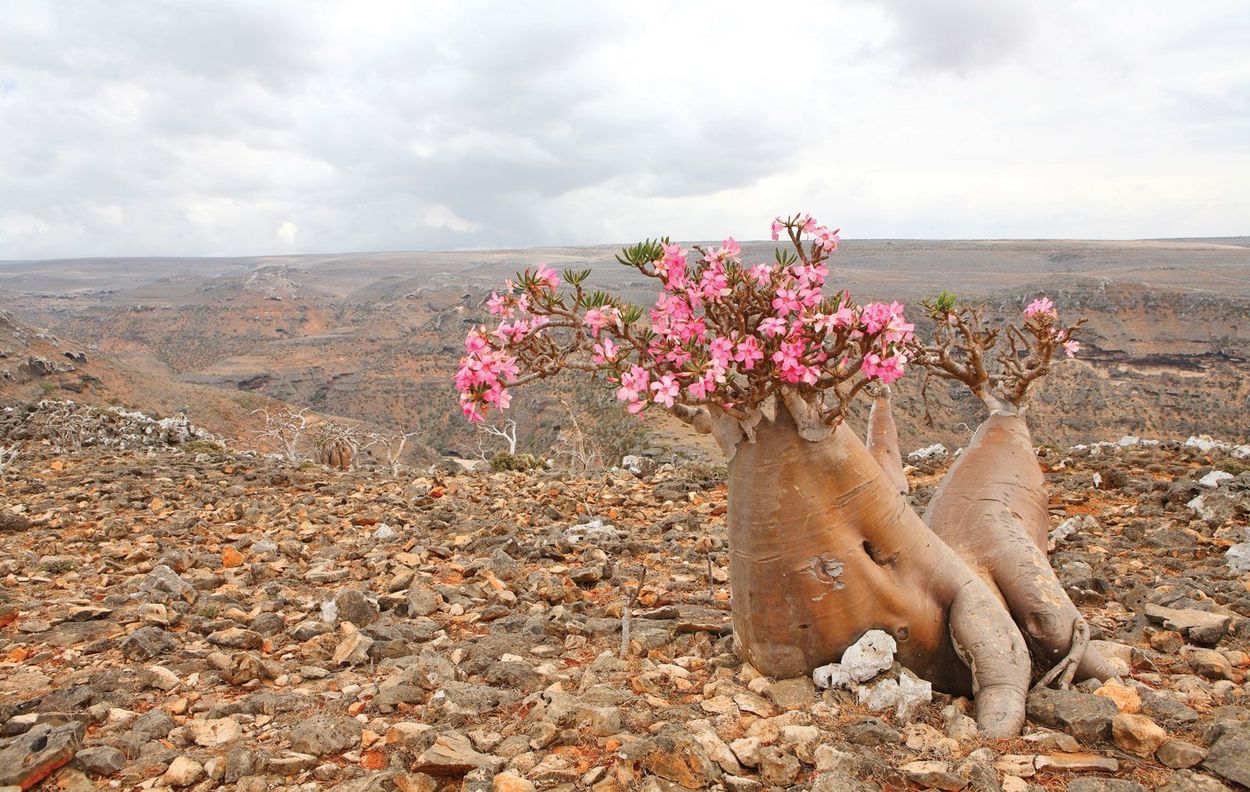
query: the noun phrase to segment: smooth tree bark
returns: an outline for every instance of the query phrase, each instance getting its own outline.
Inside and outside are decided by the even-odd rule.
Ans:
[[[878,385],[869,389],[872,400],[867,425],[866,442],[867,448],[898,492],[906,495],[909,491],[909,485],[905,474],[899,445],[897,428],[892,413],[892,395],[889,385]]]
[[[699,417],[705,431],[714,432],[729,457],[728,524],[733,623],[745,659],[762,672],[781,678],[807,674],[815,667],[839,660],[843,652],[869,630],[881,629],[896,638],[898,662],[943,691],[974,697],[977,723],[989,737],[1009,737],[1020,733],[1030,668],[1028,651],[1019,630],[993,593],[956,552],[930,532],[858,437],[843,423],[832,429],[814,420],[809,405],[789,392],[771,415],[760,414],[747,428],[732,419]]]
[[[946,378],[964,381],[991,411],[933,494],[923,519],[933,532],[955,551],[997,592],[1023,632],[1043,687],[1057,681],[1064,688],[1075,679],[1105,679],[1118,673],[1089,642],[1089,627],[1056,576],[1047,556],[1049,524],[1048,497],[1044,478],[1024,415],[1029,386],[1049,372],[1054,349],[1070,338],[1075,326],[1057,332],[1049,325],[1026,322],[1027,335],[1012,327],[1011,352],[997,357],[1001,368],[995,373],[987,364],[987,353],[992,350],[998,333],[984,329],[979,312],[967,311],[959,315],[954,327],[970,360],[951,361],[950,344],[939,339],[934,346],[918,348],[917,363]]]

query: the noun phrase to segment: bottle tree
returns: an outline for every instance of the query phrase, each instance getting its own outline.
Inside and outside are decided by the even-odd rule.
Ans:
[[[843,422],[851,401],[870,386],[887,386],[903,375],[914,330],[898,303],[855,303],[847,291],[830,290],[827,260],[838,246],[838,235],[804,214],[773,221],[773,240],[785,236],[790,244],[769,262],[746,264],[732,238],[715,249],[685,249],[666,240],[646,241],[623,250],[618,260],[657,282],[659,296],[649,312],[585,285],[590,271],[526,270],[487,301],[498,325],[469,332],[456,381],[464,414],[473,422],[508,407],[512,388],[569,370],[607,381],[631,414],[664,409],[715,438],[728,460],[728,527],[733,624],[744,659],[769,676],[793,677],[835,660],[869,629],[883,629],[897,640],[899,661],[943,691],[974,696],[977,720],[988,736],[1005,737],[1020,733],[1030,675],[1029,651],[1014,619],[987,584],[960,555],[926,526],[860,439]]]
[[[1052,301],[1042,296],[1025,307],[1021,321],[990,328],[978,306],[958,305],[953,294],[945,292],[925,304],[936,326],[930,343],[912,339],[907,342],[913,361],[931,376],[963,382],[990,412],[931,498],[924,520],[932,530],[982,574],[1006,604],[1025,637],[1044,685],[1056,680],[1065,687],[1075,678],[1108,678],[1117,672],[1090,642],[1090,629],[1052,570],[1047,553],[1049,524],[1047,491],[1025,416],[1031,386],[1049,373],[1058,350],[1073,358],[1081,346],[1075,337],[1083,320],[1064,326]]]

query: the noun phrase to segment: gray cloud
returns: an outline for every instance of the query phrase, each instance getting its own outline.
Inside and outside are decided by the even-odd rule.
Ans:
[[[1244,56],[1210,30],[1248,24],[1234,0],[1168,17],[1166,5],[1123,19],[1099,17],[1083,6],[893,0],[836,4],[805,0],[781,15],[748,3],[646,1],[629,7],[590,3],[107,3],[86,1],[69,5],[18,1],[0,31],[0,259],[80,255],[231,254],[613,242],[650,235],[761,237],[776,212],[809,208],[858,236],[1159,235],[1159,217],[1172,218],[1171,234],[1233,233],[1248,199],[1243,130]],[[1118,184],[1136,183],[1161,162],[1169,162],[1168,183],[1192,181],[1193,190],[1120,191],[1114,209],[1097,199]],[[1202,212],[1182,202],[1200,188],[1205,193]],[[1209,143],[1200,153],[1185,149],[1197,138]],[[1212,191],[1228,211],[1211,213]]]

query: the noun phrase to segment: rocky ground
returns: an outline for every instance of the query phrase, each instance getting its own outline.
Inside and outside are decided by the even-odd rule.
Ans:
[[[1100,638],[1124,643],[1133,669],[1121,680],[1032,696],[1025,736],[1008,742],[983,739],[968,716],[969,702],[937,694],[903,720],[891,709],[873,712],[854,690],[818,691],[809,680],[769,680],[738,660],[729,627],[723,469],[664,468],[645,479],[619,470],[577,480],[545,472],[410,474],[342,472],[215,450],[212,445],[110,444],[65,451],[29,432],[0,480],[0,787],[109,788],[420,790],[638,789],[983,790],[1220,790],[1250,783],[1250,567],[1243,543],[1250,506],[1250,464],[1216,445],[1132,442],[1041,453],[1052,488],[1054,566]],[[911,472],[921,507],[948,462],[924,459]],[[622,652],[623,610],[628,616],[629,642]]]

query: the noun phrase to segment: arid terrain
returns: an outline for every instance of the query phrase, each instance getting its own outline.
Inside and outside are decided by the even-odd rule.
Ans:
[[[799,789],[822,792],[918,789],[1209,792],[1250,784],[1250,548],[1250,447],[1131,440],[1040,453],[1049,480],[1053,567],[1099,638],[1120,643],[1125,672],[1118,681],[1031,694],[1023,737],[990,741],[977,733],[967,700],[936,694],[903,712],[873,704],[874,681],[839,691],[818,691],[809,679],[769,680],[738,659],[729,623],[724,480],[710,465],[665,466],[645,479],[617,470],[581,477],[549,472],[392,475],[377,469],[346,472],[223,450],[184,424],[157,430],[142,417],[79,407],[80,447],[70,448],[37,411],[0,414],[0,442],[21,446],[0,484],[0,783],[26,786],[47,775],[53,788],[297,790],[566,790]],[[948,463],[937,459],[909,467],[916,506],[923,507]]]
[[[603,389],[569,378],[518,397],[519,449],[557,459],[553,470],[467,472],[441,458],[488,456],[505,446],[462,422],[450,381],[466,329],[486,319],[481,300],[514,269],[537,263],[592,265],[595,280],[646,302],[648,292],[603,249],[308,257],[277,260],[70,261],[0,265],[0,787],[115,788],[418,790],[837,790],[919,789],[1207,792],[1250,785],[1250,456],[1245,422],[1250,394],[1250,250],[1245,239],[1118,243],[1012,242],[846,242],[837,276],[860,297],[919,300],[945,287],[984,303],[989,316],[1010,317],[1038,293],[1088,320],[1082,356],[1058,366],[1030,407],[1050,494],[1052,565],[1100,639],[1116,643],[1120,680],[1031,695],[1024,737],[994,742],[977,733],[968,701],[939,694],[898,709],[875,702],[887,675],[848,690],[820,691],[808,679],[770,680],[740,661],[729,624],[724,469],[711,445],[673,423],[629,419]],[[978,404],[941,382],[929,387],[930,427],[915,375],[901,381],[896,402],[904,452],[937,441],[957,449],[981,417]],[[309,462],[317,425],[386,433],[417,432],[397,467],[366,450],[348,472]],[[298,454],[278,455],[280,441],[260,436],[265,411],[303,411],[311,423]],[[950,456],[910,459],[914,505],[923,509]],[[630,472],[611,465],[638,451],[653,458]],[[764,257],[768,246],[750,244],[747,259]]]
[[[450,382],[465,330],[487,318],[480,302],[516,269],[537,265],[591,267],[592,281],[646,305],[653,299],[648,283],[614,261],[615,247],[445,253],[397,253],[240,259],[103,259],[0,263],[0,303],[34,333],[46,330],[60,343],[50,354],[82,350],[90,363],[119,373],[78,391],[78,400],[124,404],[160,413],[185,405],[195,421],[245,445],[255,445],[248,414],[268,398],[392,431],[420,431],[410,450],[413,459],[489,454],[502,448],[461,421]],[[1133,434],[1169,436],[1203,433],[1244,441],[1250,384],[1250,239],[1125,241],[846,241],[835,256],[834,287],[846,287],[859,299],[903,299],[924,330],[919,301],[944,288],[987,305],[991,316],[1015,316],[1028,299],[1041,293],[1056,299],[1066,317],[1088,317],[1080,358],[1061,364],[1034,402],[1032,419],[1039,442],[1066,444]],[[710,447],[665,421],[639,424],[603,407],[613,401],[606,388],[560,379],[522,392],[516,404],[519,450],[548,454],[574,421],[607,460],[627,451],[714,457]],[[930,389],[933,426],[924,425],[918,374],[903,380],[897,405],[904,449],[942,442],[957,448],[981,416],[979,403],[941,382]],[[78,374],[0,382],[0,395],[23,401],[76,378]],[[772,243],[745,243],[746,261],[769,259]],[[0,337],[0,352],[14,343]]]

